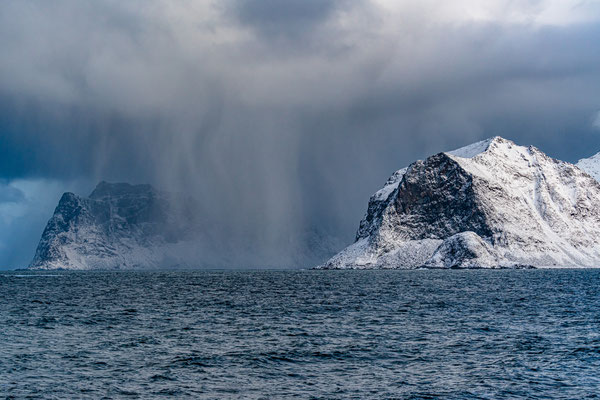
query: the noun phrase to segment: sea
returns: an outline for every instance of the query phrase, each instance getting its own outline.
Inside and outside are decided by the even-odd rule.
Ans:
[[[9,399],[165,399],[592,399],[600,397],[600,270],[563,270],[554,270],[262,271],[95,272],[41,271],[10,271],[0,273],[0,396]]]

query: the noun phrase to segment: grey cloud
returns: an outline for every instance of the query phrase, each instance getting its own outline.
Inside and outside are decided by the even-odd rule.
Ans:
[[[9,0],[0,4],[0,150],[0,179],[83,179],[91,185],[100,180],[150,182],[174,191],[187,191],[200,200],[199,209],[218,226],[211,234],[242,262],[247,264],[302,265],[319,260],[302,256],[307,247],[314,247],[314,237],[329,238],[332,249],[351,240],[369,197],[393,171],[427,155],[495,135],[502,135],[524,144],[534,144],[554,156],[572,161],[600,150],[600,135],[590,122],[600,108],[600,56],[596,49],[600,34],[597,24],[578,24],[554,27],[478,22],[447,23],[428,19],[427,13],[404,13],[398,24],[390,24],[384,12],[366,1],[237,1],[195,10],[176,1],[166,8],[162,2],[26,2]]]
[[[9,185],[10,184],[0,182],[0,203],[18,203],[24,201],[25,197],[23,192],[17,188]]]
[[[352,0],[290,0],[286,1],[270,0],[230,0],[226,9],[227,13],[235,18],[241,23],[249,26],[268,39],[297,39],[312,32],[322,24],[327,22],[334,12],[343,7],[352,6]]]

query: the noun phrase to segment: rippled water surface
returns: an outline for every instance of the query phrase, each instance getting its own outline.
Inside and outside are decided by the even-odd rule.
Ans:
[[[185,272],[60,272],[48,273],[0,272],[0,395],[18,398],[166,398],[321,398],[325,399],[412,398],[597,398],[600,391],[600,271],[590,270],[450,271],[327,271]]]

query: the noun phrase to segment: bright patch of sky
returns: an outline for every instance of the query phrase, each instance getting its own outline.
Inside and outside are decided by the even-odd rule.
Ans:
[[[526,0],[522,1],[506,0],[488,0],[484,1],[462,0],[442,2],[434,0],[423,0],[417,1],[403,0],[399,1],[393,0],[376,0],[379,4],[393,12],[399,17],[408,12],[413,12],[417,10],[426,11],[434,18],[442,21],[453,22],[470,22],[475,21],[505,24],[520,24],[564,26],[577,23],[591,22],[600,20],[600,0]]]

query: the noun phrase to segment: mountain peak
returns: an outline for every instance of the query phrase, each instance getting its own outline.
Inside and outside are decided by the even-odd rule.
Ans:
[[[43,233],[30,266],[34,269],[95,269],[112,269],[166,266],[184,263],[194,258],[186,258],[189,252],[195,253],[194,245],[190,242],[193,228],[191,218],[182,219],[173,211],[169,196],[163,192],[158,192],[149,184],[110,183],[102,180],[88,198],[67,192],[62,197]]]
[[[491,149],[502,147],[508,147],[509,149],[517,145],[512,141],[499,136],[495,136],[451,151],[445,152],[445,153],[456,157],[467,158],[472,158]]]

